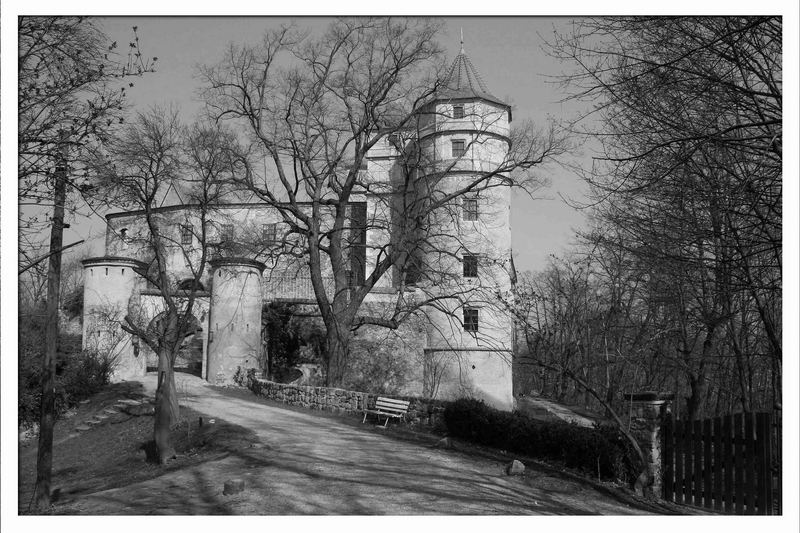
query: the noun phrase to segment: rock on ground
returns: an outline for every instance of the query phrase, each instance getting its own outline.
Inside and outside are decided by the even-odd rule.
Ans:
[[[512,462],[507,465],[506,470],[507,475],[522,475],[525,470],[525,465],[521,462],[517,460],[513,460]]]

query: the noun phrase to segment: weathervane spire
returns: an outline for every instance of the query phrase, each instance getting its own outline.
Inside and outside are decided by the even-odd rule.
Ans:
[[[464,52],[464,44],[463,31],[463,27],[461,27],[460,30],[461,35],[460,44],[461,44],[460,53],[463,54]]]

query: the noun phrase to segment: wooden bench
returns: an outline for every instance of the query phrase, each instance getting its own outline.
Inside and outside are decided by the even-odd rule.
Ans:
[[[365,409],[362,423],[366,422],[367,415],[370,413],[375,414],[379,417],[382,416],[386,418],[384,425],[386,427],[390,418],[403,418],[407,412],[410,402],[406,401],[383,397],[378,397],[375,405],[375,409]]]

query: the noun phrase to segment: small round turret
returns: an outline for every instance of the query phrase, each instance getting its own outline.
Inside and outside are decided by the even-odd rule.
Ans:
[[[107,256],[87,259],[82,262],[84,269],[84,297],[82,346],[84,350],[93,351],[112,358],[112,366],[111,381],[119,381],[146,375],[146,361],[144,356],[138,353],[138,344],[132,341],[131,335],[123,331],[119,326],[128,312],[128,303],[134,292],[139,290],[142,279],[133,269],[146,269],[146,265],[137,260],[121,257]]]
[[[261,369],[261,316],[262,308],[261,275],[266,266],[262,263],[244,258],[224,258],[211,261],[212,279],[206,379],[211,383],[220,384],[230,383],[239,366],[242,370],[253,368]]]

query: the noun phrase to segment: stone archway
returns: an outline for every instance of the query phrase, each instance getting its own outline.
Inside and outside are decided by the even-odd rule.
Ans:
[[[188,334],[184,338],[175,361],[175,371],[190,373],[198,376],[202,376],[203,353],[203,349],[205,337],[205,332],[202,326],[202,322],[195,316],[191,315],[192,325]],[[166,310],[155,316],[150,322],[147,327],[148,334],[157,332],[160,326],[160,322],[165,318]],[[158,363],[156,354],[149,353],[148,356],[148,370],[154,370]]]

